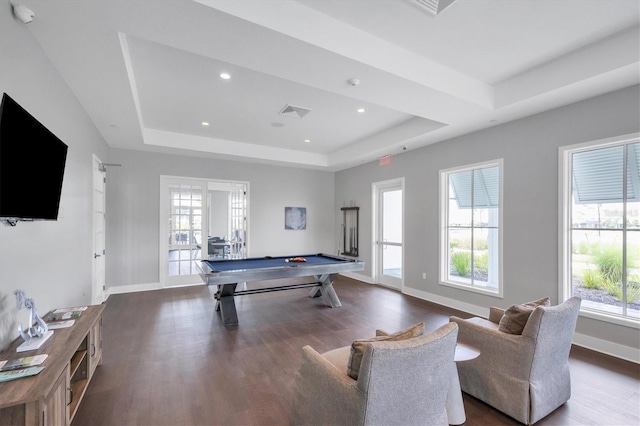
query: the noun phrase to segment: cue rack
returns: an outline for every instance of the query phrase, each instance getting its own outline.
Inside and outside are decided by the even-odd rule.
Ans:
[[[342,233],[343,239],[343,250],[342,255],[357,257],[358,255],[359,217],[359,207],[342,207],[341,209],[343,213]]]

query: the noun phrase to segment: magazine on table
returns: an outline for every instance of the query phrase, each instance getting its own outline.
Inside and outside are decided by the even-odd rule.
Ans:
[[[0,382],[5,382],[35,375],[41,372],[46,367],[42,366],[37,366],[33,367],[29,367],[21,369],[10,370],[6,371],[0,371]]]
[[[48,356],[48,354],[42,354],[38,355],[18,358],[17,359],[3,360],[0,361],[0,372],[5,371],[18,369],[40,365]]]
[[[62,308],[54,310],[46,315],[43,319],[45,322],[62,321],[68,320],[80,317],[81,315],[88,307],[84,306],[82,307]]]
[[[54,321],[46,324],[49,330],[53,330],[58,329],[71,327],[75,322],[76,321],[73,319],[68,320]]]

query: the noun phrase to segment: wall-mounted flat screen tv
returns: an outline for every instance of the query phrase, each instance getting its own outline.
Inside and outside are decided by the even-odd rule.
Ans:
[[[0,106],[0,220],[6,220],[13,225],[18,220],[57,220],[68,146],[57,137],[8,95],[4,92]]]

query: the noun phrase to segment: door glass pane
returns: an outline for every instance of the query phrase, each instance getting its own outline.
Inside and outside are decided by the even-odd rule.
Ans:
[[[169,188],[169,238],[168,272],[169,276],[197,274],[194,260],[201,258],[202,230],[202,185],[172,184]]]
[[[246,257],[246,238],[245,234],[246,222],[246,185],[241,185],[236,190],[232,191],[230,196],[231,210],[231,239],[230,237],[231,247],[230,254],[231,258],[242,258]]]
[[[403,204],[403,190],[395,184],[394,187],[381,188],[379,192],[380,212],[380,236],[381,240],[378,247],[381,271],[381,283],[395,288],[401,288],[403,275]]]
[[[402,243],[402,219],[403,215],[402,208],[402,190],[395,190],[393,191],[387,191],[383,192],[383,212],[382,216],[383,220],[382,229],[383,242],[387,242]]]
[[[402,278],[402,246],[383,245],[383,274],[388,275],[399,278]]]

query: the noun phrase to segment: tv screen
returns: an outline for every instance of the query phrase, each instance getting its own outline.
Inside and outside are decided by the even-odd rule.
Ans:
[[[4,92],[0,106],[0,219],[29,220],[57,220],[62,186],[68,146],[52,133],[8,95]]]

